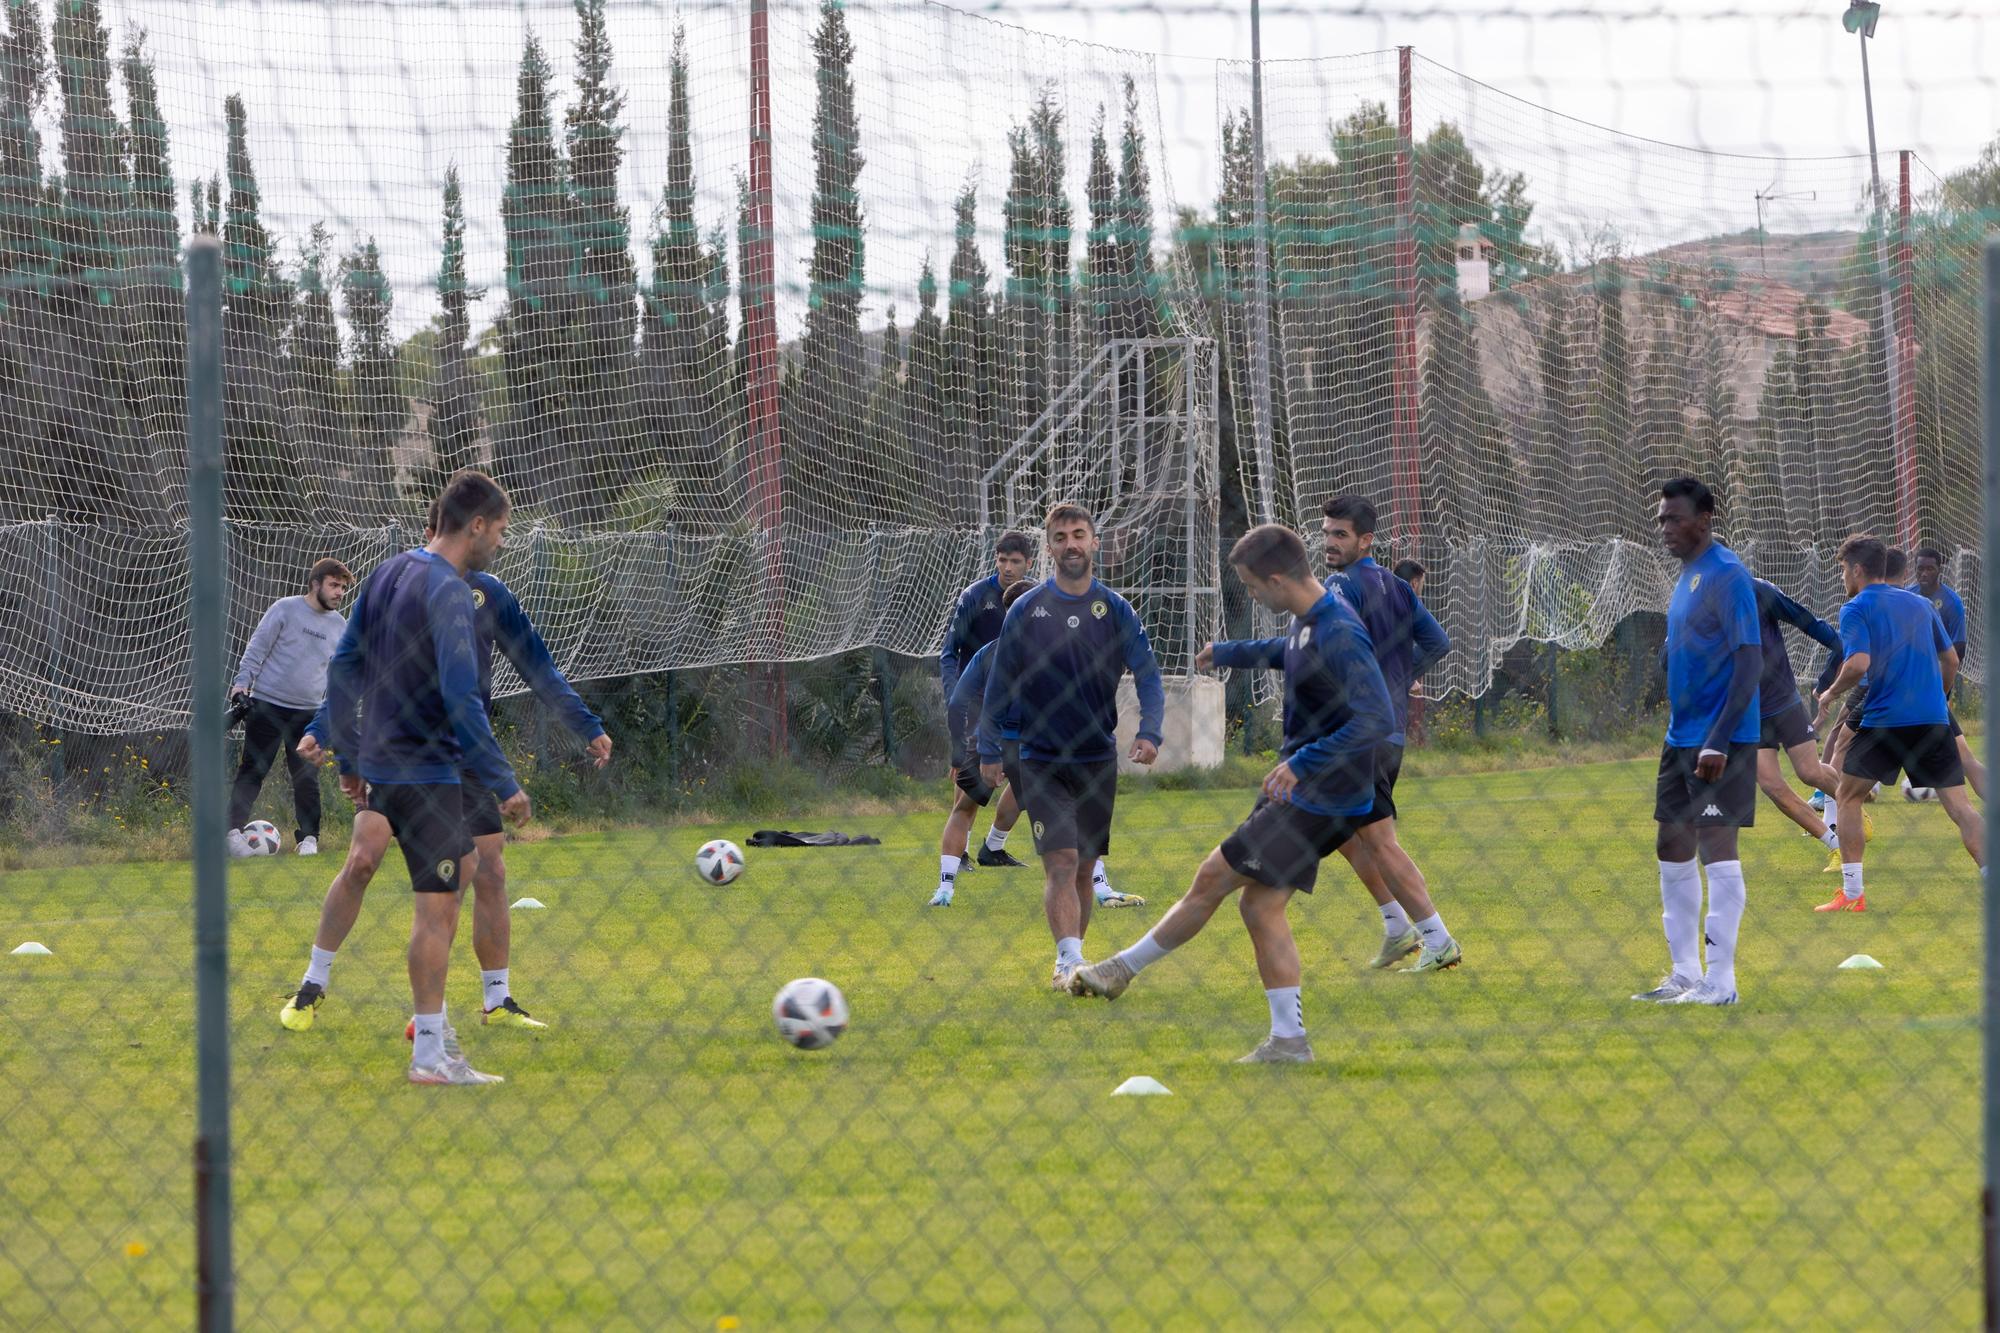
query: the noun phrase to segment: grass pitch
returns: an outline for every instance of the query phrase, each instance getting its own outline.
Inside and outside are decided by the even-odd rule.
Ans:
[[[469,920],[455,953],[451,1006],[473,1060],[510,1080],[490,1090],[405,1085],[407,882],[393,853],[340,960],[314,1030],[285,1033],[275,1014],[300,972],[333,856],[237,863],[232,874],[237,1310],[244,1328],[1342,1327],[1948,1327],[1977,1317],[1978,885],[1941,810],[1880,802],[1867,915],[1814,916],[1836,885],[1819,850],[1765,805],[1743,842],[1749,898],[1736,1010],[1657,1008],[1627,1001],[1664,971],[1646,763],[1405,781],[1403,833],[1467,952],[1459,971],[1423,978],[1362,972],[1380,923],[1343,867],[1294,905],[1315,1067],[1236,1067],[1267,1025],[1244,931],[1230,911],[1111,1006],[1052,995],[1037,871],[968,872],[951,910],[927,910],[940,816],[835,821],[882,835],[883,848],[756,852],[735,886],[709,888],[690,871],[693,848],[732,825],[569,837],[510,849],[510,896],[535,895],[549,910],[514,914],[514,993],[552,1028],[538,1036],[479,1028]],[[192,1320],[189,1146],[193,1127],[191,917],[186,865],[138,864],[0,876],[0,1325],[183,1328]],[[1095,959],[1140,935],[1249,806],[1250,792],[1200,791],[1121,798],[1111,876],[1149,906],[1098,915],[1085,946]],[[801,974],[832,978],[848,995],[854,1026],[829,1052],[792,1052],[772,1033],[771,995]],[[1108,1098],[1133,1073],[1161,1079],[1172,1098]],[[53,958],[3,956],[25,938],[48,944]],[[1886,971],[1836,971],[1864,951]]]

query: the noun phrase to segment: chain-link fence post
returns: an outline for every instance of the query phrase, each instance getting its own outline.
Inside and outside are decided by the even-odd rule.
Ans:
[[[226,667],[227,599],[222,547],[222,354],[220,244],[210,236],[191,240],[187,257],[189,558],[191,567],[191,736],[195,918],[198,1118],[194,1152],[199,1327],[208,1333],[233,1327],[229,1105],[230,1077],[227,1010],[228,963],[222,693]]]

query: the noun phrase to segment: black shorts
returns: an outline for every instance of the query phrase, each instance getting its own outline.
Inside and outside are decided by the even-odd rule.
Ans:
[[[1796,700],[1775,714],[1764,716],[1761,721],[1759,749],[1788,750],[1797,745],[1811,743],[1817,740],[1811,717],[1802,698]]]
[[[1393,794],[1399,778],[1404,755],[1404,746],[1385,744],[1378,747],[1375,754],[1375,774],[1372,809],[1368,812],[1350,817],[1353,827],[1357,828],[1386,819],[1393,820],[1398,816]]]
[[[1753,826],[1757,800],[1757,743],[1732,743],[1727,750],[1723,775],[1713,783],[1702,781],[1695,772],[1701,747],[1663,747],[1656,786],[1655,820],[1661,824],[1741,828]]]
[[[468,778],[462,778],[462,807],[468,836],[474,839],[504,833],[505,827],[498,798],[491,790]]]
[[[369,809],[386,817],[403,853],[415,892],[454,892],[461,887],[458,873],[460,862],[473,847],[465,822],[461,787],[457,784],[370,784]]]
[[[992,799],[995,789],[985,783],[981,775],[979,761],[975,755],[962,766],[954,768],[953,779],[958,789],[973,800],[976,806],[984,808]]]
[[[1355,836],[1359,828],[1379,815],[1341,816],[1316,814],[1289,803],[1274,803],[1260,796],[1248,818],[1219,847],[1226,862],[1238,873],[1269,887],[1294,889],[1308,894],[1313,891],[1320,862],[1334,853]]]
[[[1899,773],[1907,774],[1913,786],[1943,788],[1964,786],[1965,774],[1954,736],[1947,723],[1896,727],[1860,727],[1841,764],[1845,774],[1887,784],[1895,781]]]
[[[1018,741],[1004,741],[1003,746],[1002,762],[1003,774],[1009,786],[1015,794],[1017,804],[1022,804],[1022,784],[1020,770],[1020,749]]]
[[[1054,851],[1074,849],[1081,864],[1088,864],[1108,854],[1116,792],[1117,764],[1115,760],[1087,763],[1053,763],[1022,759],[1019,765],[1020,787],[1016,793],[1030,817],[1036,852],[1042,856]]]
[[[1964,734],[1955,716],[1955,711],[1948,710],[1948,719],[1950,734],[1955,741]]]
[[[1855,689],[1849,697],[1849,701],[1843,717],[1843,722],[1849,731],[1859,731],[1861,727],[1861,719],[1868,694],[1868,689],[1865,683]]]

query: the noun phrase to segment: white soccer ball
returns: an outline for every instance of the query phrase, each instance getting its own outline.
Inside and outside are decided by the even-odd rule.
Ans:
[[[830,982],[817,978],[802,978],[788,983],[775,996],[773,1008],[774,1021],[781,1038],[801,1049],[821,1049],[831,1044],[847,1028],[848,1009],[841,991]]]
[[[1901,783],[1901,789],[1904,799],[1909,802],[1915,803],[1934,802],[1937,796],[1936,789],[1931,787],[1920,787],[1912,786],[1906,776]]]
[[[742,850],[729,840],[717,839],[706,843],[697,851],[696,862],[698,871],[704,879],[713,884],[722,885],[730,883],[743,872],[745,865]]]
[[[252,820],[240,830],[251,855],[266,856],[277,854],[282,844],[281,834],[274,825],[264,820]]]

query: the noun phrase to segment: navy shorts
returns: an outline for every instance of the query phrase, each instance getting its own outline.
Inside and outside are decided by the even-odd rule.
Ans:
[[[458,871],[462,860],[473,848],[466,826],[461,787],[457,783],[369,785],[368,808],[386,818],[401,848],[416,892],[454,892],[461,888]]]
[[[1804,701],[1796,698],[1791,704],[1777,712],[1762,718],[1759,749],[1788,750],[1797,745],[1811,743],[1816,740],[1816,733]]]
[[[1656,785],[1655,820],[1661,824],[1741,828],[1754,826],[1757,793],[1757,743],[1732,743],[1727,750],[1723,774],[1714,783],[1703,780],[1695,773],[1701,747],[1663,747]]]
[[[1380,817],[1371,813],[1343,816],[1312,813],[1290,803],[1274,803],[1260,796],[1248,818],[1219,847],[1226,862],[1239,874],[1269,887],[1312,893],[1320,863],[1352,839],[1362,825]]]

